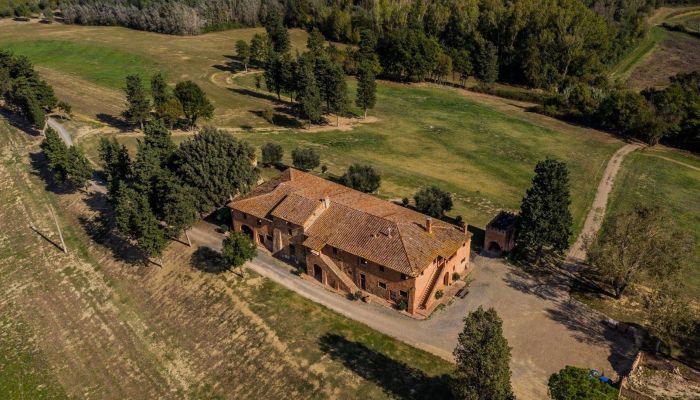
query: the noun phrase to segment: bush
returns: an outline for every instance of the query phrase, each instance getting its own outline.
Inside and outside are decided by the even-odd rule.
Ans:
[[[223,260],[229,265],[233,267],[241,267],[245,262],[250,260],[257,255],[257,248],[255,243],[245,234],[241,232],[232,232],[230,236],[223,240],[222,255]]]
[[[461,277],[461,275],[459,273],[455,272],[452,275],[452,280],[455,281],[459,280]]]
[[[277,165],[281,164],[282,159],[283,155],[283,150],[281,146],[274,143],[268,142],[262,146],[262,164],[268,166],[273,165]]]
[[[435,298],[438,299],[442,298],[444,295],[444,294],[443,290],[437,290],[435,294]]]
[[[221,233],[225,233],[229,231],[229,226],[225,224],[221,224],[219,227],[220,234]]]
[[[362,292],[359,290],[358,290],[351,295],[352,300],[360,300],[362,297]]]
[[[370,165],[353,164],[348,169],[346,173],[341,178],[344,185],[349,187],[366,193],[370,193],[375,191],[379,188],[381,179],[378,173]]]
[[[407,301],[402,299],[402,300],[399,301],[397,305],[397,309],[403,311],[407,310],[408,306]]]
[[[292,156],[293,164],[295,167],[306,171],[311,170],[319,166],[320,162],[320,158],[316,151],[311,148],[297,148],[292,151]]]
[[[406,197],[405,196],[402,200],[402,204],[404,207],[408,207],[408,206],[410,202],[410,200]]]
[[[436,218],[441,218],[444,216],[445,212],[451,209],[453,204],[452,202],[451,195],[435,186],[430,186],[430,187],[422,189],[414,195],[415,204],[417,209],[421,212]]]
[[[617,390],[607,384],[601,382],[594,377],[592,377],[587,369],[567,366],[557,373],[551,375],[548,382],[549,392],[549,396],[554,400],[612,400],[618,398]]]

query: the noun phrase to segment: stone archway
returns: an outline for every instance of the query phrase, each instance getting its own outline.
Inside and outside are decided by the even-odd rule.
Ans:
[[[495,241],[491,241],[493,242],[490,242],[487,248],[488,251],[494,253],[499,253],[502,251],[501,246]]]

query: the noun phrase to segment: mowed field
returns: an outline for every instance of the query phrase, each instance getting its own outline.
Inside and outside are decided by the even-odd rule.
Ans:
[[[252,74],[231,80],[231,72],[226,69],[236,40],[240,38],[247,40],[259,29],[245,29],[213,33],[195,37],[174,37],[119,28],[7,23],[0,26],[0,45],[30,57],[55,87],[59,95],[71,102],[78,113],[107,123],[124,109],[120,85],[126,75],[137,72],[146,76],[159,69],[164,70],[171,82],[191,78],[206,90],[217,107],[212,125],[227,129],[256,145],[272,140],[283,145],[288,156],[292,148],[300,145],[316,147],[331,174],[341,174],[353,161],[375,165],[383,175],[383,182],[378,195],[390,199],[410,198],[420,187],[435,184],[453,193],[456,201],[452,216],[461,215],[470,224],[483,227],[499,208],[517,208],[531,178],[536,162],[550,155],[568,162],[572,176],[572,205],[576,232],[580,229],[607,159],[623,143],[606,134],[565,124],[526,111],[527,104],[433,86],[409,86],[380,82],[377,106],[370,114],[377,122],[358,124],[352,129],[335,130],[332,126],[319,130],[294,129],[270,125],[258,113],[268,107],[280,107],[269,94],[255,91]],[[99,137],[93,133],[79,139],[93,156]],[[291,32],[294,48],[305,47],[305,32],[296,30]],[[124,142],[134,144],[137,136],[114,133]],[[180,133],[175,138],[181,140],[189,135]],[[354,84],[351,80],[350,91],[354,96]]]
[[[700,157],[668,148],[659,147],[638,151],[630,154],[623,162],[622,168],[614,186],[609,205],[611,214],[631,209],[635,204],[660,205],[670,212],[678,229],[686,230],[695,236],[695,253],[687,255],[691,258],[692,274],[687,282],[689,293],[696,299],[700,299]]]
[[[42,159],[36,156],[40,139],[10,127],[3,118],[0,124],[0,254],[0,388],[1,398],[22,399],[98,398],[103,399],[144,398],[299,398],[356,398],[359,392],[368,398],[402,398],[419,393],[441,393],[446,387],[442,377],[454,368],[448,362],[390,338],[306,300],[250,272],[204,273],[192,266],[193,249],[172,241],[165,255],[163,267],[130,263],[128,245],[101,234],[93,217],[105,200],[98,194],[52,194],[41,177]],[[49,203],[57,211],[70,253],[64,254],[53,244],[60,241],[48,210]]]
[[[670,31],[659,25],[663,23],[686,25],[689,29],[697,29],[697,23],[700,13],[700,7],[695,5],[678,7],[660,7],[648,19],[649,30],[639,43],[611,68],[610,75],[611,79],[623,81],[630,89],[641,90],[651,87],[662,87],[667,85],[671,76],[680,73],[686,73],[700,68],[700,39],[684,33]]]

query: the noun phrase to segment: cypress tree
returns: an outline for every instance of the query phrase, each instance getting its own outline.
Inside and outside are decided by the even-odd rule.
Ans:
[[[322,117],[321,102],[321,97],[314,73],[314,60],[310,57],[305,55],[299,59],[297,67],[297,73],[296,82],[299,89],[298,100],[303,114],[312,124],[320,121]]]
[[[569,174],[566,164],[551,158],[548,158],[537,163],[532,184],[522,201],[520,215],[518,219],[515,255],[522,259],[533,259],[537,265],[544,255],[563,252],[569,245],[569,237],[571,233],[572,217],[569,209],[570,201]]]
[[[372,66],[365,62],[359,67],[357,78],[357,86],[356,105],[364,110],[364,118],[368,117],[367,116],[368,109],[374,108],[376,101],[376,83],[374,73]]]
[[[125,112],[128,122],[132,124],[139,124],[143,130],[143,123],[147,118],[150,111],[150,103],[146,95],[146,92],[140,76],[136,75],[130,75],[126,77],[126,87],[125,89],[127,101],[127,109]]]
[[[455,373],[453,391],[456,399],[475,400],[507,400],[514,399],[510,382],[511,373],[509,368],[510,354],[510,348],[502,332],[502,320],[492,307],[485,311],[481,306],[465,317],[463,331],[459,334],[457,346],[454,351],[457,364],[457,369]]]

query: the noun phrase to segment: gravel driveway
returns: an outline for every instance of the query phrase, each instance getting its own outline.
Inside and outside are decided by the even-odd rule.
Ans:
[[[464,315],[480,306],[496,308],[504,323],[504,332],[512,349],[512,382],[516,395],[521,399],[544,399],[547,395],[546,383],[549,375],[567,365],[598,369],[609,376],[616,377],[618,372],[628,369],[634,354],[632,343],[601,325],[603,316],[569,297],[563,277],[558,280],[550,276],[542,280],[537,280],[497,259],[476,257],[474,270],[470,276],[473,280],[469,295],[464,299],[455,299],[453,304],[434,314],[427,320],[419,321],[377,304],[353,302],[317,284],[292,274],[290,266],[262,252],[247,267],[309,299],[393,337],[449,360],[453,359],[451,353],[456,344]],[[222,236],[215,232],[216,226],[200,221],[189,233],[193,243],[220,249]]]

